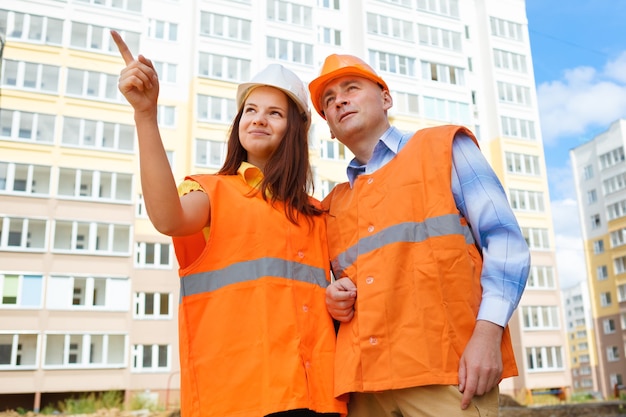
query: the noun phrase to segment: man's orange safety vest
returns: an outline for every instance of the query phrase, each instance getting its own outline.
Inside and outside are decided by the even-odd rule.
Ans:
[[[419,130],[393,160],[373,173],[359,176],[351,189],[348,183],[337,185],[321,204],[328,210],[327,229],[333,272],[336,278],[348,277],[358,286],[354,317],[350,322],[341,324],[338,335],[335,374],[335,393],[378,391],[436,384],[457,384],[460,358],[473,332],[482,294],[480,281],[482,260],[466,221],[457,209],[451,189],[452,143],[455,134],[462,129],[458,125]],[[503,377],[515,376],[517,372],[508,326],[502,339]],[[461,130],[475,141],[470,131]]]
[[[173,240],[180,263],[181,288],[179,327],[181,366],[181,409],[183,417],[218,416],[256,417],[281,411],[304,408],[326,413],[335,412],[346,414],[346,404],[333,397],[333,370],[335,347],[334,325],[325,307],[325,289],[329,281],[329,262],[323,216],[314,217],[310,223],[303,217],[299,226],[288,221],[281,204],[270,205],[238,176],[199,175],[187,178],[197,181],[211,200],[211,223],[209,236],[205,245],[202,233]]]

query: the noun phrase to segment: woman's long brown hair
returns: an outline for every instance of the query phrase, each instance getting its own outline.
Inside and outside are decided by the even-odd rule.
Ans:
[[[283,202],[286,216],[293,224],[298,224],[298,214],[300,213],[306,216],[314,216],[322,213],[321,209],[313,205],[309,199],[308,190],[313,191],[312,173],[309,160],[308,141],[308,125],[306,117],[300,113],[296,104],[288,96],[287,127],[284,137],[265,165],[263,179],[260,185],[260,191],[264,199],[268,201],[268,193],[271,204],[277,201]],[[242,162],[247,161],[247,152],[240,143],[239,136],[239,128],[244,106],[242,105],[237,114],[230,129],[225,162],[217,174],[228,175],[235,175]]]

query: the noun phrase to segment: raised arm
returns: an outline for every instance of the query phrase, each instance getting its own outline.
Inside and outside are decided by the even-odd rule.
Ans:
[[[121,71],[118,86],[120,91],[134,109],[134,118],[138,137],[141,185],[147,212],[152,223],[159,232],[172,236],[179,236],[191,234],[200,230],[209,223],[210,207],[208,196],[202,192],[192,192],[180,198],[158,128],[157,113],[157,103],[159,92],[159,83],[157,74],[151,61],[142,55],[135,59],[120,35],[112,30],[111,34],[127,67]]]

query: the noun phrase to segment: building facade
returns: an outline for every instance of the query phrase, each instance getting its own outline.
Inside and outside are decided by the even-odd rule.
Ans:
[[[369,62],[388,83],[395,103],[389,114],[395,126],[406,131],[447,123],[463,124],[476,133],[482,149],[503,182],[532,252],[532,268],[526,292],[510,324],[521,376],[503,381],[501,391],[520,398],[568,392],[571,386],[555,256],[554,239],[524,0],[5,0],[0,7],[0,35],[4,42],[0,92],[0,377],[13,383],[0,385],[0,404],[38,409],[67,393],[120,390],[129,398],[138,393],[153,396],[162,404],[175,406],[178,396],[177,310],[178,290],[177,267],[170,239],[157,233],[147,219],[142,203],[132,111],[117,89],[117,78],[124,65],[109,34],[110,28],[120,32],[134,54],[141,53],[154,61],[160,77],[159,124],[174,176],[179,182],[188,173],[213,173],[221,166],[229,123],[235,115],[235,87],[272,61],[284,64],[306,81],[314,78],[329,53],[354,53]],[[309,141],[317,195],[321,199],[335,184],[345,181],[345,166],[352,157],[344,146],[331,139],[326,123],[315,113]]]
[[[598,379],[599,370],[596,343],[596,331],[592,314],[589,286],[585,280],[575,285],[562,290],[567,336],[570,354],[570,367],[572,378],[572,385],[573,393],[581,394],[600,393],[600,387]]]
[[[598,355],[599,375],[600,388],[606,397],[615,395],[615,387],[623,385],[626,374],[626,347],[624,338],[626,334],[626,168],[624,147],[626,143],[626,120],[622,119],[614,122],[606,131],[599,134],[589,141],[569,151],[573,167],[585,254],[591,309],[594,322]]]

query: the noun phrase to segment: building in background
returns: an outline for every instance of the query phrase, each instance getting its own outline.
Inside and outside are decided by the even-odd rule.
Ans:
[[[570,355],[570,367],[572,378],[572,388],[574,394],[586,395],[588,394],[595,395],[600,392],[598,359],[594,322],[592,314],[589,286],[585,280],[571,287],[562,290],[565,319]]]
[[[600,389],[607,396],[614,395],[616,386],[623,386],[626,370],[625,333],[626,327],[626,165],[624,148],[626,143],[626,119],[616,120],[605,132],[599,134],[590,141],[570,150],[583,237],[591,308],[594,322],[598,357]]]
[[[283,63],[305,80],[312,80],[329,53],[351,53],[366,59],[389,84],[395,104],[389,113],[393,124],[406,131],[447,123],[463,124],[476,133],[483,151],[503,182],[532,252],[533,264],[526,291],[510,325],[521,376],[503,381],[500,390],[528,402],[542,394],[567,394],[571,383],[555,256],[555,247],[524,0],[5,0],[0,7],[0,33],[6,40],[2,62],[0,108],[0,378],[12,383],[0,385],[0,405],[39,409],[69,393],[121,390],[128,396],[148,395],[169,406],[178,399],[177,303],[178,293],[177,265],[169,238],[155,232],[147,218],[142,203],[132,111],[116,88],[123,62],[109,35],[110,28],[120,32],[133,52],[152,58],[161,79],[159,123],[174,175],[179,182],[188,173],[214,173],[222,164],[227,129],[235,114],[235,87],[270,62]],[[314,113],[310,145],[317,195],[321,199],[334,185],[345,180],[345,167],[352,156],[343,145],[331,139],[325,122]]]

